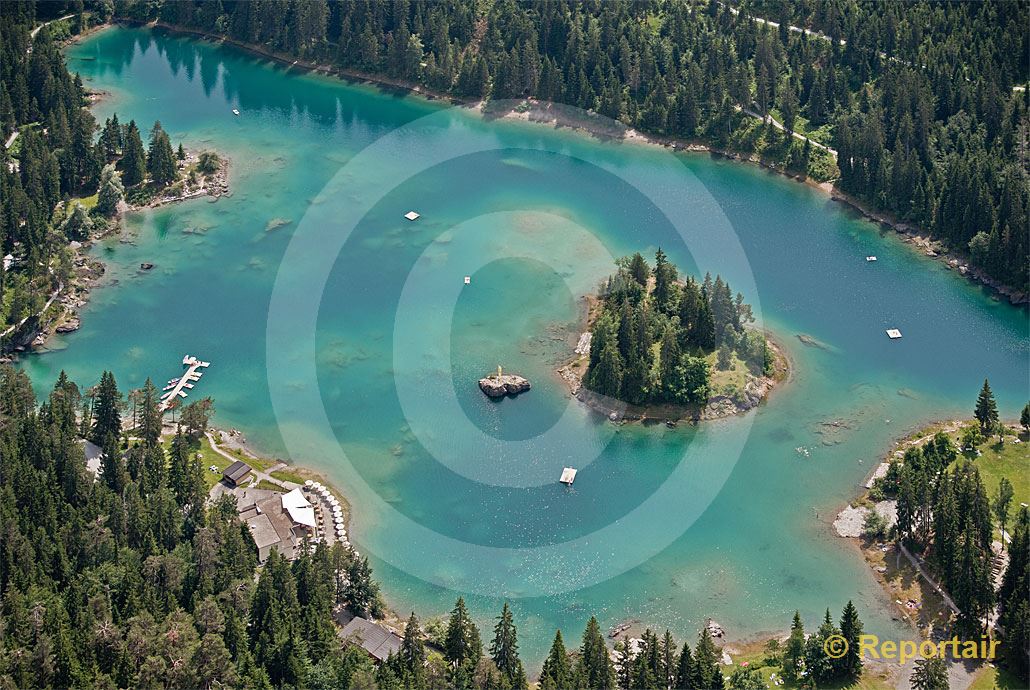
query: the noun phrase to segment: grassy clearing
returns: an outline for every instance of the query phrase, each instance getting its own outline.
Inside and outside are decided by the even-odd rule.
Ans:
[[[812,126],[808,119],[798,114],[794,125],[794,129],[797,133],[807,137],[813,141],[828,146],[832,145],[833,137],[833,126],[827,123],[817,127]],[[781,112],[777,108],[772,108],[769,112],[772,117],[782,124],[784,119]]]
[[[786,682],[779,686],[774,685],[772,678],[774,674],[779,679],[783,679],[782,670],[777,660],[771,659],[765,649],[766,640],[761,640],[742,645],[731,643],[726,645],[735,663],[730,666],[721,666],[722,673],[728,681],[734,671],[746,664],[746,668],[757,669],[761,675],[763,681],[768,688],[779,688],[785,690],[800,688],[801,684]],[[853,690],[886,690],[894,687],[894,682],[885,667],[871,665],[867,663],[859,680],[852,684],[833,684],[819,687],[828,689],[846,687]],[[740,654],[733,654],[733,650],[738,650]]]
[[[207,488],[210,489],[220,481],[224,470],[232,463],[214,450],[206,437],[201,437],[199,448],[193,451],[197,454],[201,464],[202,472]],[[171,444],[173,436],[169,434],[162,437],[162,444],[167,456],[171,451]],[[209,470],[211,466],[216,467],[216,471]]]
[[[1015,508],[1021,502],[1030,503],[1030,440],[1017,426],[1008,426],[1002,443],[995,437],[979,447],[981,455],[977,457],[975,452],[964,452],[963,456],[976,464],[990,496],[996,496],[1000,479],[1005,477],[1013,484]],[[957,447],[962,434],[961,430],[950,435]],[[967,424],[963,428],[968,428],[972,424]],[[1020,443],[1014,443],[1018,438]]]
[[[270,473],[270,476],[277,480],[291,482],[299,484],[303,484],[308,477],[298,471],[291,469],[282,469]]]
[[[725,395],[734,398],[744,390],[747,378],[747,365],[733,352],[730,367],[724,370],[718,369],[718,351],[706,355],[711,371],[710,384],[710,395]]]
[[[70,199],[64,206],[64,210],[65,218],[69,218],[72,214],[76,205],[81,205],[87,213],[92,210],[98,203],[98,194],[94,194],[86,197],[79,197]]]
[[[1023,684],[1017,677],[1005,669],[990,665],[985,665],[977,674],[974,678],[968,690],[995,690],[996,688],[1000,690],[1022,690]]]

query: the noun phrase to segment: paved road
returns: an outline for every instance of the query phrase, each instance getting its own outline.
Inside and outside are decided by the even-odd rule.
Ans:
[[[289,491],[302,485],[290,481],[280,480],[270,476],[270,473],[287,467],[286,463],[280,461],[263,472],[252,467],[252,472],[257,481],[266,480]],[[208,430],[205,434],[213,450],[219,455],[231,462],[237,462],[239,458],[223,450],[218,446],[212,433]]]

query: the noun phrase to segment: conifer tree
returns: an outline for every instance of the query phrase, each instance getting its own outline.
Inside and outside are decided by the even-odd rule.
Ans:
[[[378,584],[372,578],[372,573],[367,557],[356,557],[351,550],[347,574],[347,582],[344,593],[344,599],[348,608],[359,615],[366,617],[375,617],[381,615],[383,607]]]
[[[129,121],[123,139],[123,152],[119,165],[122,171],[122,182],[128,187],[133,187],[143,182],[146,176],[147,166],[146,156],[139,131],[134,121]]]
[[[836,635],[840,635],[840,630],[834,626],[828,609],[827,609],[822,623],[816,632],[809,637],[806,642],[805,669],[811,679],[817,686],[830,683],[835,679],[837,669],[833,660],[827,654],[825,650],[826,640]]]
[[[546,688],[550,690],[571,690],[575,688],[572,670],[569,663],[567,651],[560,630],[557,630],[548,655],[543,665],[540,678],[541,688]]]
[[[91,436],[92,441],[99,445],[103,445],[109,435],[117,440],[121,434],[121,409],[122,398],[112,373],[108,371],[104,371],[98,386],[93,407],[93,425]]]
[[[141,393],[139,435],[147,447],[152,447],[158,444],[161,433],[161,413],[159,409],[159,396],[156,388],[148,376]]]
[[[847,651],[837,662],[837,677],[846,679],[855,680],[860,676],[862,668],[862,660],[859,641],[863,631],[863,626],[854,603],[850,599],[842,611],[840,623],[840,631],[842,636],[847,643]]]
[[[993,434],[997,425],[999,417],[996,403],[988,381],[986,378],[979,394],[975,410],[975,418],[978,420],[981,432],[986,436]]]
[[[722,688],[724,684],[724,679],[719,667],[720,657],[719,651],[715,645],[707,626],[701,630],[698,643],[694,650],[693,659],[692,681],[695,688]]]
[[[600,627],[595,617],[591,617],[584,631],[576,673],[578,687],[586,687],[596,690],[614,690],[616,683],[615,671],[601,632]]]
[[[1026,593],[1030,587],[1030,511],[1025,507],[1021,507],[1015,518],[1012,541],[1009,547],[1009,561],[998,594],[999,607],[998,628],[1002,632],[1001,659],[1004,664],[1026,687],[1030,687],[1030,605]]]
[[[491,657],[501,674],[513,688],[519,689],[524,687],[526,683],[525,674],[518,653],[517,632],[510,609],[506,601],[494,630],[494,636],[489,649]]]
[[[147,170],[152,180],[159,185],[167,185],[176,179],[178,175],[175,156],[168,137],[158,120],[154,125],[151,132],[149,150],[147,157]]]
[[[426,656],[425,647],[419,621],[414,612],[412,611],[405,626],[402,644],[398,655],[402,666],[408,677],[408,686],[413,687],[418,687],[424,684]]]
[[[915,667],[910,679],[911,687],[915,690],[949,690],[949,683],[946,662],[939,656],[933,656],[929,658],[920,658],[915,663]]]
[[[791,682],[796,681],[803,667],[805,656],[805,639],[804,626],[798,611],[795,611],[784,653],[782,665],[784,676]]]
[[[678,657],[675,674],[674,687],[689,690],[693,687],[693,661],[690,646],[685,641]]]
[[[463,597],[459,597],[451,613],[446,634],[444,647],[445,657],[454,669],[467,663],[474,669],[482,655],[482,644],[478,628],[472,620],[467,610]]]
[[[656,670],[660,687],[667,688],[671,687],[675,680],[677,659],[676,646],[671,633],[667,628],[662,639],[659,649],[659,662]]]
[[[101,214],[109,217],[114,215],[117,211],[118,205],[123,200],[124,190],[120,175],[116,170],[114,165],[108,164],[102,169],[96,209]]]

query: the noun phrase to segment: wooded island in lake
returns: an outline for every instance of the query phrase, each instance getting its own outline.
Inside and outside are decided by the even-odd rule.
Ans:
[[[599,306],[591,312],[589,357],[581,381],[586,390],[603,398],[583,393],[580,397],[605,409],[619,406],[606,398],[643,408],[631,414],[647,417],[654,416],[673,420],[681,416],[699,417],[705,410],[709,418],[752,408],[764,397],[773,382],[777,356],[763,332],[747,326],[755,320],[750,305],[719,276],[706,275],[700,283],[691,276],[681,277],[678,270],[659,247],[653,268],[640,253],[618,260],[616,272],[603,281],[599,289]],[[729,409],[707,408],[713,398],[728,403]]]
[[[0,688],[298,688],[552,690],[886,688],[1030,688],[1030,487],[1028,260],[1028,1],[844,0],[439,0],[12,0],[0,3],[0,308],[0,488]],[[943,641],[992,649],[990,659],[922,658],[910,665],[861,653],[863,635],[918,648]],[[199,384],[191,358],[169,370],[188,351],[213,362]],[[680,237],[710,243],[701,267]],[[862,540],[863,552],[832,535],[833,514],[842,532]],[[958,410],[976,420],[925,426]],[[730,229],[738,262],[719,239]]]

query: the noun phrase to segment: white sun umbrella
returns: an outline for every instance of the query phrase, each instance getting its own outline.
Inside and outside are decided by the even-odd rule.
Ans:
[[[308,479],[309,480],[305,480],[304,485],[307,487],[312,487],[314,483],[312,480]]]
[[[321,483],[316,481],[312,481],[310,485],[315,489],[317,490],[321,490],[323,488]]]

